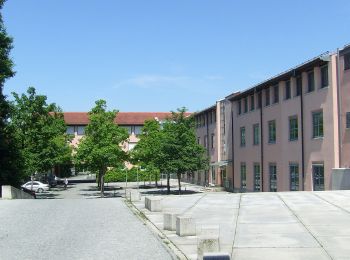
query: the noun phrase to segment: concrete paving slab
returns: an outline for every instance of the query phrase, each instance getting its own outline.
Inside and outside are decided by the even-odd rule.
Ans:
[[[235,248],[232,255],[232,259],[237,260],[327,260],[331,259],[325,252],[322,248],[273,248]]]
[[[334,259],[349,259],[350,257],[350,236],[346,237],[342,236],[341,237],[331,236],[321,237],[323,236],[319,237],[318,238],[325,249],[331,256]]]

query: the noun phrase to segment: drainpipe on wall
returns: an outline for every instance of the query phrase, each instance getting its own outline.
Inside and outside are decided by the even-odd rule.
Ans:
[[[234,130],[233,109],[232,111],[233,107],[233,104],[230,100],[231,104],[231,130],[232,146],[232,183],[233,193],[234,191],[234,169],[235,165],[234,154]]]
[[[306,190],[305,189],[305,182],[304,184],[305,176],[305,169],[304,152],[304,116],[303,99],[303,87],[301,86],[300,98],[301,120],[301,147],[302,165],[302,186],[302,191]],[[302,75],[301,76],[302,78]]]
[[[342,125],[341,106],[340,87],[340,65],[339,48],[337,48],[336,68],[337,72],[336,77],[337,84],[336,82],[337,92],[337,103],[338,125],[338,148],[339,164],[339,168],[343,167],[342,166],[341,162],[342,163],[341,159],[342,155],[342,128],[341,130]]]
[[[261,104],[260,109],[260,137],[261,161],[261,167],[260,171],[261,177],[261,190],[263,193],[264,189],[264,157],[263,142],[264,144],[263,135],[263,112],[262,95],[262,90],[260,90],[260,95],[258,93],[258,97],[260,96],[259,101],[257,101]]]
[[[209,165],[207,166],[209,166],[207,171],[208,175],[205,173],[205,184],[206,186],[207,182],[208,182],[209,185],[209,179],[210,163],[210,159],[209,142],[209,123],[208,118],[209,120],[208,113],[207,111],[206,114],[206,123],[207,135],[207,139],[206,146],[208,159],[209,161],[208,160]],[[207,181],[207,176],[208,178],[208,179]]]

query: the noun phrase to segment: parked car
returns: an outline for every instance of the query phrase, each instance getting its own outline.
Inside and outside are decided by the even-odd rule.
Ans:
[[[39,193],[46,191],[48,191],[50,187],[49,186],[48,184],[45,184],[41,182],[37,181],[29,181],[21,186],[23,189],[32,190]]]

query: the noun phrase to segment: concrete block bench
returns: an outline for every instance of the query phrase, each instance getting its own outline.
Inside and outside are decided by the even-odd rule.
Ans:
[[[156,197],[146,197],[145,200],[145,208],[152,212],[160,212],[162,210],[161,199],[162,198]]]
[[[7,185],[3,185],[1,191],[2,189],[2,199],[34,199],[35,197],[35,192],[31,191],[29,192],[25,192],[16,188],[12,186]]]
[[[179,236],[192,236],[196,235],[196,226],[194,218],[191,217],[193,216],[185,215],[181,215],[176,217],[176,234]]]
[[[201,259],[206,260],[231,260],[230,254],[229,253],[221,252],[212,252],[210,253],[204,253],[203,258]],[[198,259],[200,259],[199,257]]]
[[[137,190],[130,189],[126,191],[126,199],[130,201],[139,201],[141,200],[141,196],[139,191]]]
[[[163,216],[164,230],[175,231],[176,229],[176,219],[178,215],[179,217],[179,213],[169,212],[165,212]]]

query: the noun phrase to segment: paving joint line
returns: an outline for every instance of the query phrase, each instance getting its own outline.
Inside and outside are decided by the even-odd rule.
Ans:
[[[205,194],[199,198],[194,204],[183,210],[180,214],[185,214],[185,212],[190,210],[198,204],[200,200],[201,200],[209,194]]]
[[[303,226],[308,232],[316,241],[327,255],[329,258],[333,260],[334,259],[323,246],[322,244],[317,238],[309,229],[297,214],[292,210],[281,196],[277,193],[278,198],[281,200],[288,209]]]
[[[314,196],[322,200],[335,207],[342,210],[343,211],[344,211],[349,214],[350,214],[350,211],[343,208],[330,201],[325,199],[319,195],[315,193],[312,193]]]
[[[241,200],[243,195],[241,192],[239,195],[239,201],[237,215],[235,223],[235,229],[233,241],[231,251],[231,259],[233,255],[234,246],[236,238],[237,230],[239,216],[241,204]]]

